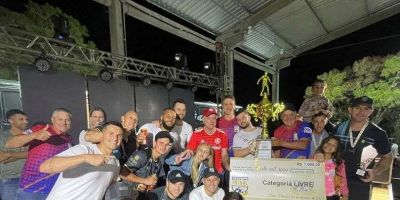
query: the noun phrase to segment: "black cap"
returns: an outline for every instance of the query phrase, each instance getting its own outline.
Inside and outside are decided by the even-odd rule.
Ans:
[[[372,108],[373,104],[373,100],[367,96],[362,96],[360,97],[354,98],[350,100],[350,106],[353,107],[363,104],[368,106]]]
[[[203,173],[203,178],[207,178],[211,176],[217,176],[219,179],[219,175],[216,169],[214,168],[206,168]]]
[[[159,139],[164,138],[168,138],[170,141],[170,143],[173,143],[174,141],[172,137],[168,131],[161,131],[157,133],[155,137],[155,141],[157,141]]]
[[[170,172],[167,177],[167,180],[172,183],[183,182],[185,182],[186,175],[181,171],[179,170],[174,170],[170,171]]]
[[[250,114],[249,113],[245,108],[240,108],[240,109],[236,111],[235,115],[238,115],[243,112]]]
[[[284,110],[280,113],[282,113],[288,110],[295,112],[297,112],[296,108],[295,107],[292,103],[285,103],[284,106],[285,104]]]
[[[12,109],[6,112],[6,119],[11,119],[9,118],[17,114],[25,115],[26,117],[26,113],[18,109]]]

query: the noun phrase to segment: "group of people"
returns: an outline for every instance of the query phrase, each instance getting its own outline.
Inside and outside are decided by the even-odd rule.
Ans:
[[[89,112],[89,128],[80,132],[78,145],[68,133],[71,126],[71,112],[64,108],[58,108],[53,111],[50,124],[38,123],[28,128],[28,115],[22,111],[14,109],[7,111],[6,116],[12,128],[0,134],[0,196],[1,200],[48,199],[183,199],[197,200],[220,199],[243,199],[240,194],[228,191],[230,164],[229,157],[254,157],[257,149],[257,140],[260,136],[262,128],[252,125],[250,113],[243,109],[235,113],[235,97],[226,95],[222,101],[223,114],[219,118],[216,109],[208,108],[203,111],[203,126],[193,131],[191,125],[184,121],[187,106],[183,100],[176,100],[171,107],[164,109],[160,118],[145,124],[137,129],[138,115],[135,111],[128,111],[121,116],[120,122],[107,121],[105,111],[97,106]],[[316,80],[312,85],[314,97],[306,99],[298,112],[292,104],[286,104],[284,111],[280,113],[282,125],[275,129],[272,139],[273,157],[293,159],[315,159],[325,163],[326,195],[328,199],[369,199],[370,183],[374,176],[386,170],[392,158],[390,147],[386,133],[376,125],[368,120],[373,111],[373,100],[365,96],[352,99],[348,108],[350,119],[333,128],[327,128],[328,121],[333,114],[332,107],[323,94],[326,87],[324,81]],[[375,168],[366,170],[360,179],[360,155],[365,147],[372,145],[381,157]]]

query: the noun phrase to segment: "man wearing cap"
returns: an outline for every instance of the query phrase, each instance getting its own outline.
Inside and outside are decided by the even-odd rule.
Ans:
[[[216,169],[212,168],[209,168],[205,169],[204,174],[202,179],[203,185],[195,189],[190,193],[189,198],[191,200],[221,200],[224,198],[225,194],[224,190],[218,187],[220,180],[219,174],[217,173]]]
[[[141,199],[145,198],[145,192],[152,190],[157,184],[159,179],[165,176],[165,173],[163,169],[163,160],[159,158],[167,153],[168,153],[174,140],[173,139],[168,131],[159,131],[155,136],[155,140],[153,144],[153,149],[147,146],[142,150],[135,151],[128,159],[124,166],[121,169],[121,178],[127,183],[133,186],[133,194],[126,194],[132,199],[137,199],[135,198]]]
[[[258,127],[254,127],[252,124],[250,115],[245,109],[241,109],[238,113],[236,117],[236,118],[241,129],[234,137],[233,140],[233,145],[234,155],[235,157],[239,157],[254,158],[254,156],[256,149],[256,140],[260,137],[262,129]]]
[[[349,200],[366,200],[370,199],[371,189],[371,183],[375,175],[377,175],[388,169],[393,158],[387,135],[385,131],[375,124],[369,121],[369,117],[373,112],[373,100],[367,96],[363,96],[352,99],[348,108],[348,111],[350,115],[350,120],[343,122],[336,127],[335,128],[334,132],[341,140],[342,150],[346,168],[346,174],[348,182],[349,192]],[[364,178],[360,169],[360,159],[364,148],[371,145],[374,148],[380,157],[379,161],[375,168],[366,170]]]
[[[92,144],[92,143],[77,145],[66,150],[48,159],[40,165],[40,172],[49,174],[60,173],[57,180],[48,197],[47,200],[58,199],[69,200],[76,200],[80,199],[84,200],[88,199],[95,200],[101,200],[110,184],[116,183],[118,179],[120,170],[119,161],[112,155],[112,151],[120,145],[123,135],[123,128],[121,124],[117,122],[106,122],[102,128],[103,138],[99,144]]]
[[[287,103],[286,102],[284,111],[280,113],[280,119],[282,120],[283,124],[274,131],[274,137],[272,140],[272,146],[278,148],[274,153],[275,157],[284,158],[296,159],[297,158],[308,158],[310,151],[310,143],[312,131],[308,123],[296,120],[296,110],[293,104]]]
[[[6,148],[6,140],[10,137],[18,135],[23,135],[26,129],[28,124],[28,120],[27,116],[22,110],[13,109],[6,112],[6,117],[10,125],[11,125],[10,130],[2,131],[0,135],[0,199],[14,199],[18,188],[22,168],[25,162],[25,158],[27,157],[27,147]]]
[[[184,173],[179,170],[171,170],[167,177],[166,186],[163,186],[153,190],[147,194],[148,199],[151,200],[188,200],[188,194],[184,193],[185,184],[186,176]]]
[[[194,152],[199,144],[204,143],[210,144],[212,146],[214,155],[214,165],[218,173],[222,175],[224,172],[224,170],[230,171],[229,159],[228,150],[228,139],[226,134],[220,130],[216,128],[217,114],[216,110],[212,108],[206,108],[203,112],[203,119],[204,127],[194,132],[187,146],[188,151]]]

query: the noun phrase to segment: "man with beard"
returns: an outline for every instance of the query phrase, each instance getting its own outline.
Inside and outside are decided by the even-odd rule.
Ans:
[[[392,161],[393,157],[387,135],[385,131],[375,124],[369,121],[369,118],[373,112],[373,100],[367,96],[363,96],[352,99],[348,108],[348,111],[350,115],[350,120],[341,123],[335,128],[334,133],[340,138],[342,147],[343,156],[345,164],[349,190],[349,200],[366,200],[370,199],[372,181],[376,175],[378,175],[388,169]],[[361,166],[360,159],[363,154],[363,149],[372,146],[381,158],[372,170],[373,161],[368,168],[365,172],[359,169]]]
[[[173,129],[172,128],[172,132],[176,132],[179,136],[177,143],[178,143],[180,148],[177,153],[181,152],[181,151],[185,150],[187,143],[188,143],[193,132],[192,126],[183,120],[186,114],[186,106],[185,102],[181,99],[178,99],[173,102],[173,108],[176,113],[177,113],[177,117],[175,125]]]
[[[235,134],[233,141],[233,145],[234,155],[235,157],[239,157],[254,158],[254,156],[256,149],[256,140],[260,137],[262,130],[262,129],[258,127],[254,127],[251,122],[251,117],[249,113],[244,109],[241,109],[238,113],[236,117],[236,118],[241,129],[237,134]]]
[[[19,135],[23,135],[26,128],[28,124],[28,120],[27,116],[22,110],[13,109],[6,112],[6,118],[11,126],[10,130],[6,131],[2,131],[0,135],[0,199],[14,199],[19,185],[21,172],[23,166],[27,155],[27,147],[13,148],[6,148],[6,142],[7,138]]]
[[[311,141],[310,154],[308,158],[312,159],[314,156],[316,150],[320,145],[322,140],[330,135],[329,134],[325,129],[326,124],[327,126],[328,121],[328,117],[325,113],[321,111],[316,114],[315,113],[312,117],[312,125],[313,125],[311,137]]]
[[[145,144],[151,147],[153,146],[153,143],[157,133],[161,131],[168,131],[172,137],[174,141],[173,148],[174,151],[178,151],[176,150],[179,149],[179,145],[177,142],[179,137],[177,133],[170,131],[174,128],[177,116],[176,112],[171,108],[167,108],[163,110],[163,113],[160,118],[159,123],[147,123],[140,127],[140,128],[137,133],[139,137],[143,135],[145,135],[147,139],[146,140]]]

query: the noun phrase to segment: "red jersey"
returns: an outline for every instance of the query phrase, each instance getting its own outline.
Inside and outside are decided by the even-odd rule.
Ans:
[[[222,149],[227,149],[228,147],[228,139],[225,133],[218,129],[212,134],[210,135],[205,132],[204,128],[201,129],[193,133],[187,146],[187,148],[192,149],[190,150],[196,151],[197,148],[199,144],[204,143],[204,142],[211,145],[213,149],[214,157],[214,166],[217,170],[219,174],[223,172],[222,161]]]

